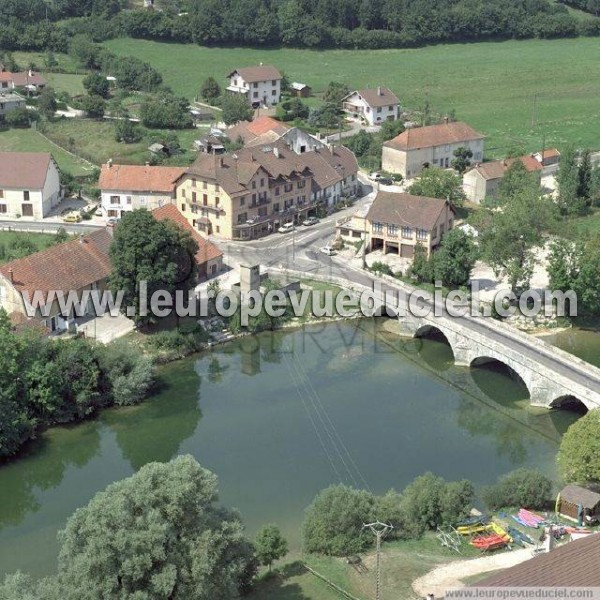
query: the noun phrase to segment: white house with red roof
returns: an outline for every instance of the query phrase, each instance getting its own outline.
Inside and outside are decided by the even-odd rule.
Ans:
[[[32,217],[38,219],[45,217],[61,200],[61,190],[59,172],[57,165],[49,153],[18,152],[0,152],[0,217]]]
[[[0,91],[12,90],[16,88],[26,88],[30,91],[38,91],[46,87],[47,81],[38,73],[31,70],[15,73],[4,70],[0,72]]]
[[[367,88],[354,91],[345,97],[342,102],[342,106],[345,113],[351,118],[357,120],[366,122],[370,126],[378,125],[388,120],[396,120],[399,118],[400,104],[398,97],[387,87],[379,86],[375,88]]]
[[[267,107],[277,104],[280,100],[281,92],[281,84],[282,76],[278,69],[270,65],[261,65],[237,69],[226,75],[230,83],[226,89],[230,92],[245,95],[252,106],[258,107],[262,106]]]
[[[101,192],[101,204],[103,212],[109,217],[120,217],[126,212],[141,208],[153,210],[166,204],[174,203],[176,182],[185,172],[185,168],[162,166],[113,164],[111,160],[102,166],[98,185]]]

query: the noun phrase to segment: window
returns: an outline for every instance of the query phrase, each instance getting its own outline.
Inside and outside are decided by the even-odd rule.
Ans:
[[[258,83],[256,82],[253,83],[253,88],[256,89],[258,88]]]
[[[274,88],[272,91],[272,96],[276,96],[277,94],[277,92]]]
[[[272,85],[275,86],[277,85],[277,80],[272,80]]]
[[[237,218],[238,224],[242,224],[246,222],[247,220],[247,214],[245,211],[244,213],[240,213]]]
[[[192,205],[190,208],[192,213],[194,214],[198,214],[199,210],[198,206],[196,205]]]
[[[302,181],[298,181],[297,186],[300,189],[305,187],[305,180],[300,180]]]
[[[403,226],[401,230],[402,236],[404,238],[410,239],[413,235],[413,232],[411,227]]]
[[[279,212],[280,205],[278,204],[280,203],[275,203],[273,206],[273,212]]]
[[[131,205],[132,203],[132,198],[131,196],[127,196],[126,199],[126,203],[127,205]]]
[[[388,224],[387,229],[387,235],[389,236],[396,237],[397,235],[397,226],[392,224]]]
[[[383,231],[383,224],[381,223],[373,223],[372,227],[373,233],[382,233]]]
[[[7,205],[5,204],[0,204],[0,214],[6,214],[7,212]]]
[[[207,182],[203,182],[203,190],[207,190],[208,189],[208,185]]]
[[[219,206],[220,200],[220,198],[219,197],[215,197],[215,205],[218,206]]]
[[[417,228],[416,233],[417,240],[424,241],[422,240],[427,240],[427,231],[423,229],[418,229]]]
[[[241,197],[240,200],[239,204],[240,206],[241,207],[245,205],[245,197]]]
[[[263,217],[267,215],[267,208],[265,207],[260,207],[258,210],[258,215],[259,217]]]
[[[377,113],[381,113],[382,111],[382,107],[378,107],[377,109]]]
[[[193,191],[192,194],[192,203],[196,203],[197,201],[197,195],[195,191]]]
[[[285,184],[284,189],[285,192],[289,192],[292,191],[293,187],[293,184],[291,183],[287,183],[289,184]]]
[[[208,202],[208,196],[207,194],[203,194],[203,202],[202,202],[204,206],[206,206]]]
[[[388,109],[389,112],[391,112],[395,109],[394,108],[393,106],[389,106]]]
[[[181,211],[184,212],[186,211],[186,205],[187,204],[183,203],[181,205]]]
[[[257,195],[255,194],[256,193],[252,194],[252,204],[255,204],[257,199]]]
[[[220,233],[220,226],[216,226],[216,233]]]
[[[197,182],[196,178],[192,178],[192,186],[195,187],[197,186]]]
[[[264,185],[264,178],[261,178],[260,181],[260,186],[263,187]]]
[[[2,190],[0,190],[0,198],[4,198],[4,191]]]
[[[233,81],[233,85],[236,86],[238,85],[238,81],[236,77]]]
[[[186,190],[184,187],[181,191],[181,194],[183,198],[186,198]]]
[[[256,181],[252,181],[251,187],[253,188],[251,189],[256,189]]]
[[[280,194],[280,189],[281,188],[277,187],[275,189],[275,196],[279,196]]]
[[[23,200],[26,201],[30,201],[30,192],[28,191],[24,191],[23,194]]]
[[[218,184],[215,184],[215,193],[218,193],[220,190],[220,188]]]
[[[110,203],[113,204],[119,204],[120,202],[120,196],[110,196]]]
[[[258,92],[254,91],[256,92],[253,92],[253,96],[254,98],[258,98],[259,95]]]

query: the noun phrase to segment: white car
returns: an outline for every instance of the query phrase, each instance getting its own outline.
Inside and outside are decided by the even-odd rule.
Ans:
[[[336,254],[336,252],[332,246],[327,245],[321,248],[320,247],[320,252],[326,255],[327,256],[332,256]]]
[[[278,232],[284,234],[282,233],[287,233],[292,232],[295,228],[294,224],[292,222],[288,222],[279,227]]]
[[[317,217],[311,216],[312,217],[308,217],[303,223],[303,226],[311,226],[316,224],[319,223],[319,219]]]

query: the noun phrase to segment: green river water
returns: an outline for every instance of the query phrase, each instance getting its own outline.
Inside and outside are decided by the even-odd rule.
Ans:
[[[304,509],[320,489],[340,481],[380,493],[392,487],[399,489],[428,469],[450,479],[469,478],[478,486],[493,482],[499,475],[521,466],[536,466],[548,474],[555,475],[555,456],[562,433],[578,416],[565,411],[549,411],[529,408],[526,388],[501,369],[469,369],[454,367],[450,348],[440,340],[409,340],[381,331],[383,321],[362,320],[249,337],[161,369],[161,389],[151,400],[137,407],[105,411],[94,421],[48,431],[16,460],[0,466],[0,575],[20,569],[38,576],[55,572],[58,547],[56,536],[70,514],[113,481],[130,475],[148,461],[166,461],[180,453],[190,453],[220,477],[221,502],[239,508],[251,536],[263,523],[279,523],[294,550],[300,547],[300,527]],[[551,341],[598,364],[600,356],[599,334],[572,331],[556,336]]]

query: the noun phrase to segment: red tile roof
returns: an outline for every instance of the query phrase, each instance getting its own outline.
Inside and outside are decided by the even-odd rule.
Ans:
[[[503,177],[506,171],[516,160],[520,160],[523,164],[526,170],[530,173],[543,170],[542,164],[530,155],[526,155],[521,157],[487,162],[482,163],[472,168],[478,171],[484,179],[488,180],[499,179]]]
[[[12,77],[15,87],[23,87],[27,85],[44,86],[48,83],[42,76],[35,72],[30,73],[26,71],[27,72],[12,73]]]
[[[27,257],[9,262],[0,266],[0,274],[10,281],[12,276],[13,287],[21,293],[26,292],[31,296],[38,290],[44,293],[54,291],[67,293],[71,290],[78,290],[108,277],[111,271],[109,253],[112,237],[106,229],[100,229],[80,238],[56,245]]]
[[[281,80],[282,76],[278,69],[271,65],[261,65],[259,66],[254,66],[237,69],[230,73],[227,78],[229,78],[237,72],[242,77],[244,81],[249,83],[273,80]]]
[[[261,116],[251,121],[241,121],[227,130],[227,136],[234,142],[241,138],[245,144],[266,133],[273,132],[278,138],[291,128],[282,122],[267,116]]]
[[[371,222],[384,223],[423,229],[431,232],[439,217],[447,205],[452,212],[455,212],[446,200],[417,196],[406,193],[399,193],[379,191],[376,196],[366,218]]]
[[[414,149],[433,147],[449,144],[453,144],[481,139],[485,137],[463,122],[450,122],[441,124],[424,127],[410,128],[391,140],[384,143],[384,146],[403,151]]]
[[[40,190],[44,187],[52,158],[49,153],[20,152],[0,152],[0,189],[19,189]]]
[[[399,99],[389,88],[382,86],[375,88],[367,88],[354,92],[345,98],[348,98],[356,93],[360,95],[371,107],[379,107],[399,104]]]
[[[112,164],[114,165],[103,164],[98,185],[102,191],[130,191],[154,193],[174,193],[175,183],[184,173],[186,169],[178,167],[128,165]]]
[[[599,533],[593,533],[582,539],[572,541],[557,547],[548,553],[541,554],[512,567],[506,569],[474,584],[473,587],[547,587],[551,588],[574,587],[600,587],[600,537]]]
[[[195,257],[198,265],[202,264],[210,260],[216,259],[223,256],[223,252],[213,243],[203,237],[193,228],[185,217],[181,213],[175,205],[171,204],[167,204],[152,211],[154,218],[159,221],[164,220],[172,221],[190,233],[193,238],[198,244],[198,251]]]

